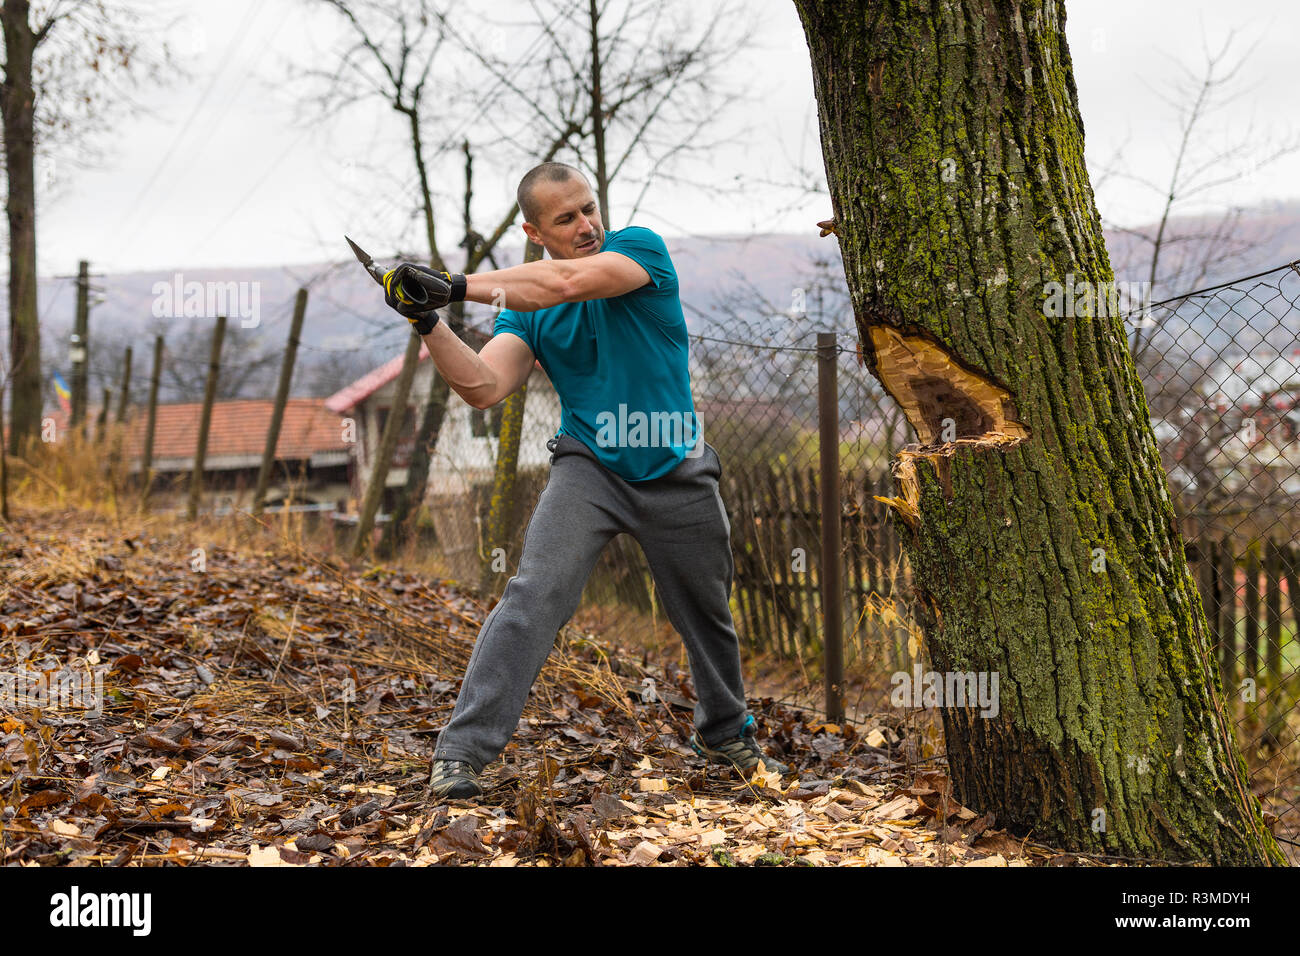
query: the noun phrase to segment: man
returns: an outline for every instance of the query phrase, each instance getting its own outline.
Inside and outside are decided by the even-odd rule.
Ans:
[[[550,252],[551,259],[465,276],[403,264],[385,276],[386,300],[419,330],[439,372],[470,405],[486,410],[520,388],[538,360],[556,389],[562,409],[559,431],[549,442],[551,472],[525,533],[519,568],[479,632],[451,719],[437,740],[429,784],[435,797],[465,798],[482,795],[478,775],[506,746],[560,628],[572,617],[598,555],[615,535],[625,531],[641,543],[668,617],[685,641],[698,700],[691,746],[706,759],[750,772],[761,763],[769,772],[788,773],[787,767],[764,755],[754,740],[754,719],[746,710],[738,646],[728,602],[733,572],[727,516],[718,492],[720,460],[698,431],[690,387],[687,332],[679,298],[677,276],[663,240],[644,226],[605,231],[590,187],[579,169],[548,162],[525,174],[517,192],[527,237]],[[431,310],[458,299],[499,305],[503,296],[506,308],[496,317],[493,337],[476,355]]]

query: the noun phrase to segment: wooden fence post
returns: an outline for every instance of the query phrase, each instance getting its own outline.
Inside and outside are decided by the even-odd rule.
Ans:
[[[1219,564],[1220,614],[1219,643],[1221,676],[1226,694],[1233,693],[1230,688],[1234,680],[1237,650],[1235,609],[1236,605],[1236,559],[1230,535],[1225,534],[1219,543]]]
[[[213,336],[208,374],[192,473],[187,514],[187,520],[194,521],[197,515],[202,489],[203,473],[212,407],[214,402],[220,361],[220,354],[226,326],[226,316],[218,316]]]
[[[105,439],[108,420],[108,410],[111,403],[111,398],[112,394],[111,389],[106,386],[103,389],[103,394],[101,408],[96,418],[94,439],[98,443],[102,443]]]
[[[117,423],[121,424],[125,422],[129,400],[129,392],[131,380],[133,353],[132,347],[128,345],[125,351],[123,370],[119,395],[119,400],[116,418]]]
[[[1245,617],[1245,643],[1243,665],[1245,677],[1254,681],[1258,691],[1259,677],[1259,612],[1260,608],[1259,579],[1260,566],[1258,554],[1252,543],[1248,547],[1246,562]]]
[[[820,630],[822,634],[821,644],[825,655],[826,643],[825,628],[817,628],[814,624],[819,613],[824,616],[832,610],[839,610],[838,620],[842,621],[843,579],[842,564],[844,557],[840,544],[836,544],[837,552],[834,565],[840,576],[840,587],[836,589],[835,608],[828,605],[824,593],[826,582],[823,571],[824,555],[820,567],[816,568],[816,584],[812,573],[806,573],[800,586],[804,618],[809,638]],[[792,470],[791,474],[796,486],[796,507],[802,516],[807,535],[803,540],[816,536],[821,538],[823,552],[825,548],[825,522],[829,519],[818,505],[819,491],[818,478],[813,468],[806,468],[801,474],[799,470]],[[842,533],[836,533],[836,541],[842,543]],[[842,626],[841,622],[841,674],[842,679]]]
[[[748,520],[753,533],[753,549],[750,556],[751,579],[764,646],[782,654],[779,626],[779,620],[774,617],[775,605],[771,598],[770,575],[764,538],[765,532],[770,535],[770,520],[763,524],[764,518],[759,480],[757,474],[746,474],[744,478]]]
[[[842,723],[844,715],[843,694],[843,635],[841,555],[841,510],[839,474],[839,438],[836,335],[832,332],[822,332],[817,335],[818,353],[818,377],[822,558],[820,571],[824,640],[826,713],[829,720]]]
[[[70,426],[74,428],[80,428],[84,439],[88,383],[87,373],[88,363],[88,301],[89,285],[88,262],[83,260],[78,263],[76,306],[71,354],[72,368]]]
[[[1281,595],[1281,556],[1278,544],[1270,538],[1265,546],[1266,590],[1265,606],[1267,643],[1266,648],[1266,663],[1269,680],[1267,711],[1268,716],[1267,723],[1270,733],[1276,733],[1277,723],[1282,716],[1280,703],[1282,694],[1281,666],[1282,620],[1280,599]]]
[[[788,516],[776,469],[768,468],[765,474],[765,491],[767,498],[762,512],[766,518],[766,524],[770,529],[769,546],[765,555],[772,581],[772,601],[780,654],[785,657],[793,647],[794,634],[790,619],[790,606],[789,551]]]
[[[287,347],[284,355],[272,413],[252,504],[252,514],[262,515],[276,456],[276,451],[291,382],[308,295],[307,288],[299,288],[296,298]]]
[[[154,344],[154,356],[148,402],[147,421],[140,470],[142,484],[140,503],[141,510],[146,509],[152,480],[152,456],[156,422],[157,404],[164,345],[163,335],[157,335]]]

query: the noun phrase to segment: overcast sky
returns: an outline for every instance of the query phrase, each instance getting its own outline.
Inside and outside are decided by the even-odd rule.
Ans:
[[[376,255],[418,243],[412,217],[418,197],[386,182],[413,182],[401,116],[381,105],[313,116],[286,81],[299,63],[320,62],[339,34],[338,17],[300,0],[169,0],[177,19],[167,34],[191,76],[182,82],[137,93],[142,113],[122,120],[93,170],[76,169],[64,162],[38,172],[45,185],[38,229],[40,273],[69,273],[83,257],[99,272],[307,263],[341,259],[343,231],[369,243]],[[1161,98],[1181,62],[1197,73],[1203,68],[1203,43],[1216,48],[1236,29],[1238,51],[1255,45],[1240,77],[1245,94],[1233,108],[1207,120],[1204,148],[1241,142],[1278,143],[1300,130],[1293,95],[1300,3],[1268,0],[1071,0],[1067,27],[1094,181],[1118,153],[1132,173],[1164,181],[1176,150],[1177,114]],[[719,197],[667,183],[650,189],[635,219],[669,236],[806,230],[831,211],[825,194],[792,205],[795,193],[757,183],[795,181],[801,166],[823,176],[807,47],[792,4],[786,0],[753,0],[745,20],[758,26],[758,49],[730,64],[726,81],[747,85],[751,99],[725,118],[721,128],[737,140],[680,173],[724,186],[743,176],[745,194]],[[1300,157],[1290,156],[1205,196],[1206,204],[1245,203],[1299,197]],[[507,210],[523,167],[482,155],[476,165],[475,216],[483,231]],[[1137,225],[1158,213],[1158,195],[1113,176],[1098,184],[1099,206],[1106,221]],[[508,46],[516,33],[474,16],[478,9],[502,21],[502,1],[471,0],[458,17],[466,32]],[[448,197],[443,216],[456,215],[462,163],[455,159],[434,170],[435,181]],[[612,225],[622,226],[636,195],[614,189]],[[461,231],[445,228],[441,242],[451,248]],[[699,0],[692,7],[707,11],[715,0]]]

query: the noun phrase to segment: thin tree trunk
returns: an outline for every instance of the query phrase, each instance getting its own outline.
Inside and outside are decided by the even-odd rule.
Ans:
[[[0,12],[5,44],[5,70],[0,108],[3,118],[5,156],[8,186],[7,209],[9,233],[10,379],[12,391],[9,441],[10,454],[21,455],[25,444],[39,433],[42,401],[41,396],[40,342],[37,300],[34,145],[35,99],[32,76],[34,51],[38,40],[30,26],[28,0],[5,0]]]
[[[398,493],[391,519],[384,527],[376,553],[383,558],[391,557],[401,542],[407,539],[425,496],[432,455],[438,441],[450,394],[450,385],[435,369],[431,369],[430,389],[423,407],[405,484]],[[410,114],[413,156],[418,170],[432,267],[446,271],[437,248],[433,214],[418,125],[418,99]],[[464,301],[450,304],[448,325],[458,336],[463,337]],[[464,147],[467,158],[467,183],[465,201],[467,242],[469,233],[468,210],[471,187],[468,171],[470,167],[469,146],[466,140]],[[471,271],[473,267],[467,262],[466,272]]]
[[[593,148],[596,160],[597,195],[603,228],[610,229],[608,179],[606,167],[606,146],[602,95],[598,0],[589,0],[589,19],[591,46],[591,68],[592,86],[591,111]]]
[[[0,440],[0,520],[9,521],[10,517],[8,502],[8,478],[7,445],[6,441]],[[0,432],[3,432],[4,424],[4,388],[0,384]]]
[[[405,486],[398,495],[391,522],[384,529],[378,549],[380,557],[390,557],[409,533],[425,497],[432,455],[437,445],[451,390],[446,380],[435,371],[423,410]],[[490,237],[475,245],[468,213],[468,201],[472,189],[471,160],[466,142],[467,172],[465,227],[468,245],[465,272],[472,273],[489,257],[519,213],[515,204]],[[457,302],[449,307],[448,326],[464,340],[464,302]],[[433,244],[434,234],[431,213],[426,212],[426,223],[431,252],[430,262],[433,267],[443,269],[442,260]],[[550,161],[569,137],[579,130],[571,125],[552,145],[543,161]],[[417,168],[424,169],[417,127],[413,123],[412,132]],[[421,172],[422,195],[426,211],[431,208],[426,179]]]
[[[505,399],[498,439],[497,457],[485,536],[486,554],[482,569],[481,583],[484,591],[488,591],[492,575],[493,551],[498,548],[508,548],[510,541],[510,518],[514,512],[518,458],[527,390],[526,384]],[[545,249],[529,240],[526,244],[523,262],[540,261]]]
[[[380,506],[393,453],[408,412],[408,401],[422,343],[421,337],[412,331],[404,357],[403,365],[397,380],[392,405],[373,460],[352,549],[353,557],[359,557],[366,552],[376,516]]]
[[[1064,848],[1226,864],[1285,862],[1250,791],[1207,639],[1206,618],[1186,561],[1143,396],[1120,317],[1085,308],[1047,317],[1052,282],[1110,282],[1112,275],[1084,162],[1083,138],[1061,4],[1055,0],[958,0],[938,5],[920,0],[795,0],[810,47],[828,182],[859,334],[871,370],[903,408],[921,440],[896,458],[894,511],[914,574],[930,660],[940,673],[999,674],[992,708],[947,699],[943,714],[950,770],[959,799],[1016,831]]]
[[[120,424],[125,422],[130,399],[130,391],[133,357],[133,348],[128,345],[125,351],[121,387],[119,393],[119,401],[115,420]]]

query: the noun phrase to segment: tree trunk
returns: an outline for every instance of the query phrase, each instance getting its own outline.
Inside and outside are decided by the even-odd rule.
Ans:
[[[22,454],[24,444],[39,433],[42,404],[36,261],[34,143],[35,96],[32,81],[33,55],[37,40],[29,24],[29,3],[25,0],[4,0],[0,15],[4,34],[6,58],[0,109],[3,117],[5,157],[8,182],[7,210],[9,231],[10,377],[12,392],[9,449],[12,454]]]
[[[8,522],[10,518],[8,503],[8,480],[7,443],[0,439],[0,520]],[[3,431],[4,413],[4,389],[0,384],[0,431]]]
[[[912,565],[930,659],[937,672],[1000,675],[992,708],[942,701],[949,764],[957,796],[976,811],[995,811],[1002,826],[1069,849],[1228,864],[1284,862],[1247,783],[1209,648],[1205,615],[1185,558],[1142,391],[1118,316],[1079,297],[1059,308],[1050,283],[1108,283],[1112,274],[1084,161],[1083,138],[1061,4],[1052,0],[960,0],[938,5],[920,0],[795,0],[809,43],[834,216],[866,364],[905,411],[920,440],[896,458],[894,511]]]
[[[304,287],[297,291],[287,346],[282,358],[282,364],[272,411],[272,416],[266,437],[252,501],[251,511],[254,516],[262,516],[276,460],[278,445],[285,409],[289,396],[291,384],[308,298],[308,289]]]
[[[403,365],[395,385],[394,396],[384,429],[377,445],[366,490],[361,504],[356,534],[352,544],[352,557],[361,557],[368,549],[376,515],[381,505],[392,457],[409,411],[408,402],[422,344],[422,338],[412,330],[404,357]]]
[[[397,499],[392,520],[384,529],[378,549],[379,557],[392,556],[401,541],[405,540],[424,500],[433,451],[437,445],[451,390],[445,378],[435,372],[423,411],[406,483]],[[469,201],[472,190],[472,160],[467,140],[464,145],[466,157],[466,185],[464,215],[467,254],[465,273],[475,272],[485,259],[490,259],[496,246],[518,214],[516,203],[491,236],[484,238],[473,232],[469,214]],[[436,247],[431,208],[417,125],[413,124],[412,133],[416,163],[421,175],[421,185],[433,268],[446,270]],[[464,302],[451,303],[447,321],[449,328],[464,340]],[[578,129],[571,125],[552,144],[543,161],[549,161]],[[525,255],[530,244],[526,242]]]
[[[400,543],[407,540],[424,499],[433,452],[438,442],[450,394],[450,385],[435,369],[431,373],[430,389],[423,407],[405,484],[397,496],[391,518],[382,531],[376,554],[383,559],[391,558]],[[426,169],[424,162],[418,120],[418,99],[410,114],[413,155],[420,179],[431,267],[443,271],[447,271],[436,244],[436,234]],[[449,308],[448,327],[463,340],[465,303],[453,302]],[[469,171],[471,164],[468,141],[464,142],[467,159],[467,183],[465,201],[467,242],[470,229],[468,218],[469,198],[471,190]],[[471,272],[478,264],[467,260],[466,272]]]
[[[486,544],[480,584],[484,592],[491,592],[493,553],[497,548],[508,548],[510,541],[510,519],[514,512],[518,456],[526,400],[527,382],[505,399],[498,439],[498,445],[493,484],[489,505],[488,526],[484,535]],[[524,263],[542,260],[545,249],[529,240],[525,243]]]
[[[596,158],[596,186],[602,225],[605,230],[610,229],[608,188],[609,182],[606,167],[606,145],[603,96],[601,82],[601,56],[599,26],[599,12],[596,0],[589,0],[588,12],[591,44],[591,111],[593,150]]]
[[[424,404],[408,470],[406,482],[396,499],[391,519],[384,527],[377,550],[377,556],[386,560],[392,557],[401,543],[408,540],[425,497],[433,452],[438,442],[451,390],[447,380],[435,370],[431,370],[430,392]],[[463,322],[457,313],[463,311],[463,303],[453,303],[448,325],[459,337],[463,331]]]

